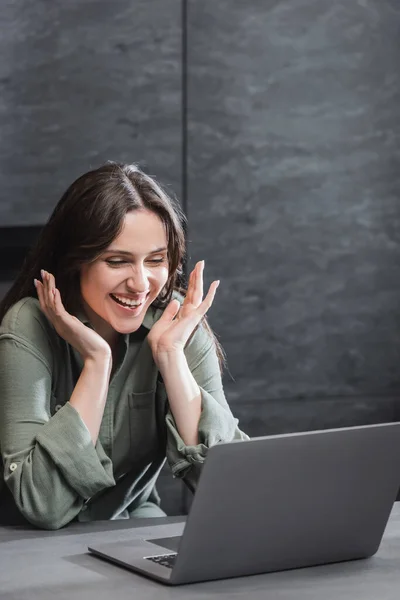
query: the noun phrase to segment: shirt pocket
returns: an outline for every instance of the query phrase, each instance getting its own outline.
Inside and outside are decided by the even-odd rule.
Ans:
[[[136,393],[132,392],[128,394],[130,448],[131,456],[134,463],[153,460],[159,453],[159,448],[160,442],[157,424],[156,397],[156,389],[146,392]]]

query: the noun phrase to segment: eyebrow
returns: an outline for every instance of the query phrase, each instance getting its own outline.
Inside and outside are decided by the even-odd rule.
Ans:
[[[134,256],[131,252],[123,250],[117,249],[109,249],[104,251],[104,253],[111,254],[118,254],[128,256]],[[154,250],[148,253],[146,253],[150,255],[160,253],[168,250],[168,248],[166,247],[161,247],[159,248]]]

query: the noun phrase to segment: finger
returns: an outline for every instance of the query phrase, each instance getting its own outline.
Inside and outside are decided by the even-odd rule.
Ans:
[[[188,288],[185,299],[184,304],[191,304],[193,299],[193,289],[195,273],[195,269],[193,270],[192,270],[189,277]]]
[[[58,288],[54,288],[54,307],[55,313],[57,316],[61,316],[65,314],[68,311],[66,311],[62,301],[60,292]]]
[[[55,302],[55,292],[56,288],[54,275],[50,273],[48,273],[49,281],[49,298],[51,305],[51,306],[54,311],[56,307]]]
[[[41,309],[46,316],[48,318],[49,318],[49,314],[47,308],[45,299],[45,295],[43,283],[38,280],[35,279],[34,281]]]
[[[198,309],[202,315],[205,315],[212,305],[215,297],[216,291],[219,286],[220,282],[220,280],[218,280],[211,283],[209,290],[204,300],[201,304]]]
[[[35,279],[34,278],[34,283],[39,301],[41,309],[44,310],[44,306],[43,289],[43,285],[39,280]]]
[[[192,303],[197,307],[200,305],[203,299],[203,278],[204,264],[204,260],[197,263],[194,284],[194,288],[192,300]]]
[[[51,309],[51,303],[49,289],[49,275],[47,271],[41,270],[42,281],[43,287],[43,294],[45,305],[47,309]]]
[[[54,311],[54,299],[51,276],[49,272],[45,271],[44,272],[44,283],[45,297],[47,309],[51,311]]]
[[[177,299],[173,299],[168,305],[164,311],[164,312],[160,320],[162,319],[167,322],[172,322],[178,313],[181,307],[180,303]]]

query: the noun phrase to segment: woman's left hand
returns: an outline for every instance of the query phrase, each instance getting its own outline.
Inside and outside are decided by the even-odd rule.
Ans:
[[[191,334],[212,305],[216,291],[219,285],[219,281],[215,281],[211,283],[209,290],[203,301],[203,283],[204,261],[200,261],[196,265],[190,275],[188,289],[182,307],[177,299],[172,300],[168,305],[160,318],[153,326],[148,336],[148,340],[156,363],[165,355],[178,352],[183,352],[185,346]]]

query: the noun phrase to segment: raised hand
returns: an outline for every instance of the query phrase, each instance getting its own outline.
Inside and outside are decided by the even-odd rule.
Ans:
[[[41,271],[42,281],[34,280],[37,291],[41,309],[48,319],[53,325],[57,333],[81,354],[83,360],[100,357],[105,358],[111,358],[111,349],[108,343],[98,334],[92,329],[86,326],[78,319],[66,311],[63,305],[60,293],[56,287],[54,275],[45,271]]]
[[[162,355],[177,352],[183,351],[184,347],[193,331],[200,321],[210,308],[214,300],[215,294],[220,282],[216,281],[212,282],[208,292],[203,301],[203,283],[204,261],[200,261],[196,265],[190,275],[188,288],[186,297],[182,305],[175,299],[170,302],[159,319],[152,328],[148,336],[148,340],[152,350],[154,359],[157,363]]]

